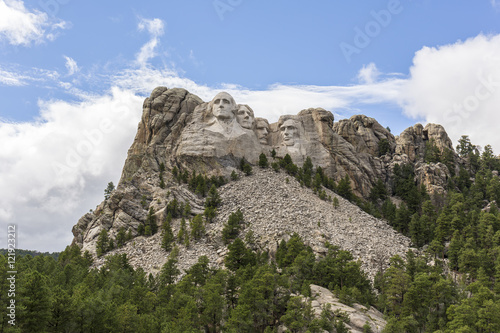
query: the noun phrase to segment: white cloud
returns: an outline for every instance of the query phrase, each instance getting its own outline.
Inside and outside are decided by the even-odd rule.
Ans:
[[[113,82],[121,88],[148,95],[156,86],[179,87],[184,88],[206,101],[211,100],[219,91],[226,91],[233,95],[237,103],[251,105],[257,117],[265,117],[272,122],[278,120],[279,116],[286,114],[295,114],[306,108],[315,107],[321,107],[334,112],[341,110],[344,112],[358,105],[380,103],[396,103],[399,97],[399,91],[406,80],[393,77],[383,81],[374,82],[370,85],[363,84],[348,86],[291,86],[279,84],[272,85],[265,90],[251,90],[235,85],[223,85],[219,87],[211,87],[200,85],[189,79],[180,77],[174,70],[158,70],[147,67],[145,68],[124,70],[118,75],[113,78]]]
[[[371,64],[365,65],[359,70],[358,75],[358,79],[360,83],[368,84],[372,84],[377,80],[381,73],[380,72],[374,63],[369,63]]]
[[[436,48],[425,47],[416,53],[410,72],[411,76],[402,90],[401,102],[406,114],[415,118],[423,117],[426,121],[442,124],[454,142],[462,135],[469,135],[473,143],[481,145],[491,144],[498,154],[500,148],[500,138],[497,134],[500,121],[500,112],[498,112],[500,104],[500,35],[492,36],[478,35],[477,37]]]
[[[114,87],[110,94],[73,104],[61,101],[40,102],[40,121],[28,123],[0,123],[0,142],[4,143],[0,152],[0,189],[0,219],[3,229],[7,223],[16,223],[19,227],[19,247],[54,251],[62,249],[72,241],[71,228],[84,213],[98,204],[103,198],[103,185],[112,180],[116,183],[119,177],[127,151],[133,139],[141,113],[142,99],[129,92]]]
[[[499,8],[500,6],[500,2],[499,2],[496,0],[490,0],[491,5],[495,8]]]
[[[0,68],[0,84],[1,84],[9,86],[21,86],[26,85],[25,79],[27,79],[27,77],[18,73],[7,71]]]
[[[54,32],[58,29],[65,29],[68,25],[63,21],[53,22],[49,18],[47,14],[36,10],[30,11],[25,7],[23,1],[19,0],[0,0],[0,40],[5,39],[10,45],[18,45],[29,46],[32,42],[36,43],[40,43],[47,39],[53,41],[58,33]]]
[[[65,65],[68,71],[68,75],[70,76],[74,74],[79,71],[78,65],[77,64],[75,60],[67,56],[62,56],[64,57],[66,61]]]
[[[156,56],[155,50],[159,42],[159,37],[163,36],[164,30],[164,24],[162,20],[157,18],[153,19],[141,19],[138,25],[139,32],[145,30],[151,35],[151,39],[144,45],[141,48],[139,52],[136,56],[136,62],[141,66],[146,66],[147,62],[152,58]]]

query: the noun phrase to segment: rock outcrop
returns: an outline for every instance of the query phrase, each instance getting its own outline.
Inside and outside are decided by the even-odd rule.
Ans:
[[[365,325],[369,325],[373,333],[380,333],[387,324],[384,319],[384,315],[373,307],[367,308],[364,306],[356,303],[351,306],[348,306],[340,302],[328,289],[315,285],[310,285],[312,300],[311,305],[316,316],[320,315],[322,310],[327,304],[331,304],[331,311],[333,312],[337,310],[341,311],[347,314],[349,318],[349,322],[347,325],[347,329],[352,333],[361,333],[365,332],[364,327]]]
[[[423,184],[433,193],[444,194],[450,173],[446,165],[439,163],[423,163],[427,143],[432,142],[440,151],[451,150],[454,154],[451,142],[441,125],[429,124],[424,127],[418,124],[404,131],[399,137],[395,137],[374,119],[360,115],[335,123],[333,113],[320,108],[302,110],[296,115],[284,115],[274,124],[262,118],[255,118],[251,106],[239,104],[227,93],[221,93],[208,103],[184,89],[157,87],[144,102],[142,118],[134,141],[129,151],[117,189],[92,212],[83,216],[73,228],[74,243],[95,254],[95,242],[102,229],[108,230],[111,237],[115,237],[121,226],[136,236],[138,227],[144,224],[149,210],[153,208],[159,222],[164,220],[166,204],[175,197],[182,202],[189,202],[194,214],[203,212],[203,200],[175,180],[172,171],[180,170],[227,178],[235,170],[242,158],[256,165],[262,152],[270,158],[273,149],[278,159],[288,154],[298,166],[302,166],[307,156],[330,177],[337,181],[349,175],[354,194],[367,198],[374,184],[380,179],[389,183],[395,163],[410,163],[416,167],[416,182]],[[409,245],[409,240],[395,233],[385,222],[372,217],[343,200],[339,212],[297,184],[284,185],[283,175],[263,172],[239,182],[231,183],[220,189],[224,201],[214,224],[209,226],[204,250],[184,249],[194,261],[202,252],[217,262],[225,251],[217,245],[220,229],[228,214],[238,208],[242,209],[259,240],[259,246],[272,248],[276,242],[295,231],[302,235],[319,255],[322,250],[322,244],[327,240],[351,251],[363,261],[363,266],[371,275],[379,267],[385,265],[391,254],[404,254]],[[160,247],[138,237],[134,244],[145,244],[161,253]],[[151,266],[161,267],[161,259],[153,254]],[[129,248],[130,253],[142,255],[136,248]],[[386,148],[383,155],[380,150],[382,139]]]
[[[404,256],[410,245],[410,240],[393,229],[384,221],[373,217],[343,198],[328,190],[326,194],[339,199],[339,208],[334,208],[331,202],[322,200],[310,189],[302,186],[292,177],[283,172],[277,173],[271,170],[255,168],[253,174],[227,184],[218,189],[222,202],[213,223],[205,225],[206,231],[205,236],[197,242],[192,241],[188,249],[180,244],[179,268],[184,271],[197,261],[200,256],[206,255],[214,266],[222,266],[227,249],[222,240],[222,230],[230,215],[239,208],[243,214],[246,226],[239,236],[244,239],[247,233],[252,232],[255,242],[252,246],[257,250],[269,250],[273,256],[281,239],[288,240],[294,232],[298,233],[307,244],[320,256],[326,254],[325,242],[338,246],[342,249],[350,251],[356,259],[361,261],[363,270],[373,279],[377,271],[386,268],[390,257],[397,255]],[[162,249],[160,235],[149,237],[136,237],[133,242],[128,242],[125,246],[110,253],[127,253],[130,263],[136,267],[142,267],[148,272],[157,273],[166,261],[168,253]],[[164,202],[173,198],[173,193],[181,193],[188,186],[169,183],[168,187],[155,193],[153,203],[159,220],[164,221]],[[172,224],[173,231],[176,235],[180,227],[180,219],[175,219]],[[85,249],[92,250],[95,246],[95,239],[85,243]],[[189,198],[177,195],[178,200],[189,200]],[[116,228],[112,227],[110,231],[115,238]],[[103,264],[105,259],[99,258],[97,265]],[[164,198],[159,204],[156,198]]]

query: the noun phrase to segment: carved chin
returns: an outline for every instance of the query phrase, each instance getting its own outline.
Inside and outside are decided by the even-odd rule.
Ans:
[[[260,143],[263,144],[267,144],[267,138],[260,138]]]
[[[241,126],[246,129],[250,129],[252,128],[252,124],[249,122],[243,122],[242,121]]]
[[[286,140],[286,138],[283,142],[284,145],[289,146],[293,146],[294,144],[294,140],[290,139]]]

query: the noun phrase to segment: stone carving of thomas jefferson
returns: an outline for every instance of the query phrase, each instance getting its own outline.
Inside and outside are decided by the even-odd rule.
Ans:
[[[247,105],[238,105],[238,108],[236,114],[237,120],[238,122],[243,128],[248,129],[253,129],[255,123],[255,119],[253,110]]]
[[[266,145],[268,144],[268,135],[270,131],[269,127],[269,123],[266,119],[262,118],[255,118],[255,131],[258,139],[261,144]]]

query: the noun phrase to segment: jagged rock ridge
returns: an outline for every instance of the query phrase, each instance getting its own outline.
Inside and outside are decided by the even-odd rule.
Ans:
[[[448,171],[443,164],[421,164],[426,144],[431,141],[440,149],[453,149],[444,129],[440,125],[428,124],[425,128],[419,124],[404,131],[399,137],[395,137],[374,119],[360,115],[334,123],[333,113],[320,108],[303,110],[296,115],[281,116],[277,123],[270,124],[262,118],[255,119],[250,106],[237,104],[228,93],[220,93],[211,102],[204,102],[198,97],[183,89],[159,87],[144,101],[143,113],[134,142],[129,150],[119,184],[109,199],[102,202],[95,211],[84,215],[73,229],[74,243],[95,254],[95,242],[101,230],[106,229],[114,238],[120,228],[130,229],[137,236],[137,229],[145,220],[150,207],[154,208],[158,221],[164,221],[166,203],[174,196],[182,202],[190,202],[194,213],[201,213],[204,203],[184,186],[178,186],[172,179],[170,171],[175,168],[228,177],[243,157],[255,165],[261,152],[269,156],[273,148],[279,158],[289,154],[299,167],[308,155],[316,166],[321,166],[326,174],[338,181],[348,174],[355,194],[366,197],[379,178],[389,183],[395,163],[411,163],[417,166],[417,179],[438,194],[444,192]],[[265,215],[257,211],[259,204],[244,208],[254,197],[234,203],[229,196],[219,210],[218,221],[210,229],[205,241],[209,250],[216,235],[209,234],[211,229],[217,233],[220,224],[234,208],[240,207],[254,226],[263,246],[271,246],[303,223],[308,226],[301,234],[320,254],[322,241],[329,239],[334,244],[351,251],[362,259],[367,272],[373,273],[373,262],[377,250],[362,252],[373,232],[372,227],[385,233],[376,246],[394,250],[381,251],[387,254],[404,253],[410,242],[406,239],[396,237],[394,231],[381,221],[362,213],[356,206],[349,215],[338,216],[321,201],[313,202],[314,194],[297,190],[280,204],[293,207],[293,202],[310,201],[310,207],[301,206],[300,214],[311,210],[310,218],[315,220],[298,221],[299,213],[288,212],[287,218],[280,217],[279,207],[269,207]],[[260,206],[280,197],[279,185],[268,186],[269,191]],[[263,184],[256,183],[246,190],[248,194],[266,186],[264,179],[284,176],[271,173],[263,178]],[[161,189],[159,176],[161,164],[165,166],[166,187]],[[311,223],[324,223],[319,235],[325,233],[326,237],[315,235]],[[382,157],[379,148],[380,140],[386,140],[388,148]],[[363,224],[350,223],[349,219],[359,219]],[[219,255],[212,253],[209,257],[217,262]],[[235,189],[239,191],[245,182],[241,181]],[[234,186],[231,182],[227,187],[228,191]]]

